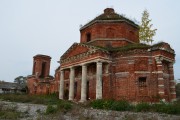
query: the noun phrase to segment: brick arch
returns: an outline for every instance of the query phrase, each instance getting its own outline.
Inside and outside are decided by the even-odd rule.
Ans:
[[[109,38],[114,38],[115,36],[115,29],[111,28],[107,28],[106,31],[106,37]]]

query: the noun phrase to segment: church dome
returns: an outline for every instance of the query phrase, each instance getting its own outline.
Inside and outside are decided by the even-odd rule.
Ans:
[[[104,22],[118,22],[122,21],[123,23],[123,21],[128,23],[136,27],[138,27],[138,25],[134,22],[131,20],[127,18],[122,15],[116,13],[113,8],[106,8],[105,10],[104,8],[104,13],[98,16],[83,26],[82,26],[80,30],[81,30],[95,23]]]

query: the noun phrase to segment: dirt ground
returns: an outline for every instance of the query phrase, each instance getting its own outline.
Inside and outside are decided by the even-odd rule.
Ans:
[[[122,112],[107,110],[100,110],[89,108],[84,108],[80,106],[77,105],[73,106],[72,110],[68,111],[63,111],[55,113],[56,114],[45,115],[46,110],[47,106],[45,105],[41,105],[24,103],[20,103],[10,102],[0,101],[1,109],[5,109],[4,110],[10,107],[16,108],[16,111],[23,113],[25,115],[21,118],[18,118],[18,120],[180,120],[180,116],[174,115],[163,114],[147,112],[146,113],[140,112],[139,113],[133,112]]]

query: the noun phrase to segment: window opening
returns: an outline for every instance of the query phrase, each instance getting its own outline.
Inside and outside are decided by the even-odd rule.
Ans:
[[[87,88],[86,93],[87,91],[86,95],[87,94],[86,98],[88,101],[90,97],[89,94],[89,81],[87,81]]]
[[[68,82],[66,85],[66,88],[70,87],[69,86]]]
[[[35,75],[36,63],[37,62],[34,62],[33,71],[33,75]]]
[[[146,77],[140,77],[138,81],[139,83],[139,87],[146,87]]]
[[[86,34],[87,40],[88,43],[91,39],[91,33],[88,33]]]
[[[77,84],[78,86],[77,82],[75,82],[74,89],[74,95],[75,99],[77,95]]]
[[[39,77],[45,77],[46,64],[46,62],[44,62],[42,63],[41,76]]]

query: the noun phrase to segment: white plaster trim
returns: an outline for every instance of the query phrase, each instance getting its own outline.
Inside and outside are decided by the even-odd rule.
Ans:
[[[126,20],[96,20],[92,22],[91,21],[83,26],[83,27],[80,28],[80,31],[96,23],[100,23],[98,22],[102,23],[106,23],[119,22],[127,22],[129,24],[130,24],[135,27],[138,28],[138,27],[139,26],[134,23],[129,22]]]
[[[175,61],[174,59],[168,58],[162,55],[157,55],[153,56],[134,56],[124,57],[120,57],[116,59],[123,58],[134,58],[139,57],[137,58],[143,57],[154,58],[161,57],[162,59],[172,63],[176,62]]]
[[[78,62],[75,62],[71,64],[66,65],[61,67],[61,70],[66,69],[68,69],[72,67],[81,66],[85,64],[94,63],[98,62],[98,61],[110,63],[112,61],[107,60],[109,59],[104,57],[99,56],[97,57],[96,57],[89,59]]]
[[[159,61],[155,63],[159,64],[163,64],[162,63],[161,61]],[[158,65],[157,64],[157,66],[158,66]]]
[[[173,89],[176,87],[174,86],[169,87]]]
[[[66,81],[70,81],[70,79],[65,79],[67,80],[63,80]]]
[[[119,73],[115,73],[116,77],[117,78],[121,78],[128,77],[129,76],[129,72],[117,72]]]
[[[133,73],[141,74],[148,73],[148,74],[152,72],[146,71],[136,71]]]
[[[151,72],[154,73],[163,73],[163,71],[153,71],[155,72]]]
[[[162,55],[156,55],[153,57],[157,58],[161,58],[163,60],[174,63],[176,61],[173,59],[169,58]]]
[[[176,96],[176,92],[172,92],[169,94],[175,94]]]
[[[158,85],[158,87],[164,87],[164,85]]]
[[[164,92],[157,92],[160,94],[164,94]]]
[[[137,58],[141,57],[145,57],[152,58],[154,56],[131,56],[127,57],[119,57],[115,59],[124,58],[134,58],[139,57]]]
[[[158,78],[159,81],[164,80],[164,78]]]
[[[114,74],[120,74],[124,73],[125,74],[129,74],[129,72],[119,72]]]
[[[86,43],[91,43],[97,41],[126,41],[132,43],[136,43],[128,39],[124,38],[97,38],[95,39],[94,39]]]

